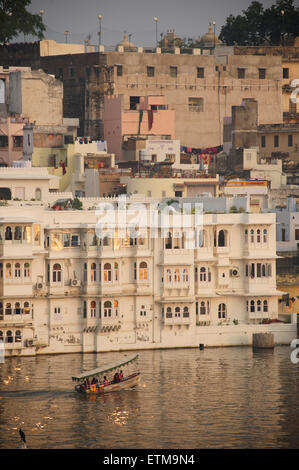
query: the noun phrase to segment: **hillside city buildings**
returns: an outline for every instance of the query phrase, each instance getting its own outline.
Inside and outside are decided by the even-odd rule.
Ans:
[[[115,351],[128,349],[240,345],[251,345],[254,332],[272,332],[277,343],[288,343],[296,336],[297,297],[299,286],[297,263],[299,177],[298,122],[297,104],[291,100],[299,53],[298,41],[283,48],[257,48],[225,47],[215,36],[211,30],[198,41],[199,48],[181,50],[174,31],[168,31],[162,48],[139,48],[125,38],[111,51],[103,46],[60,44],[47,40],[35,44],[0,46],[0,343],[4,345],[5,355],[31,355],[68,352]]]

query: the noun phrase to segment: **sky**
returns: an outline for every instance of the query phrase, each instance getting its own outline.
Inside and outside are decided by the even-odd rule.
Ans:
[[[154,47],[156,40],[156,26],[153,17],[158,17],[158,40],[161,34],[174,29],[179,38],[189,37],[196,38],[206,33],[210,21],[216,21],[216,34],[220,33],[221,28],[230,14],[237,15],[249,6],[252,0],[32,0],[29,11],[33,13],[39,13],[41,9],[44,10],[43,20],[47,28],[45,35],[47,39],[53,39],[58,42],[65,42],[64,31],[69,30],[68,42],[81,43],[91,35],[90,44],[98,44],[98,37],[99,25],[98,14],[102,15],[101,25],[102,35],[102,44],[113,47],[122,40],[124,31],[132,35],[131,40],[136,46],[147,47]],[[266,9],[276,1],[274,0],[260,0]],[[33,41],[33,37],[26,37],[25,41]],[[18,40],[24,40],[21,36]]]

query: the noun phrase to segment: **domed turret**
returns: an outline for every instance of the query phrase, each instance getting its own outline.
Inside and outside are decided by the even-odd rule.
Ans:
[[[216,34],[214,34],[211,23],[209,23],[209,28],[208,32],[201,37],[200,42],[200,47],[203,48],[212,48],[219,44],[221,44],[221,42]]]
[[[118,47],[121,46],[127,51],[135,48],[134,44],[128,40],[127,33],[128,32],[124,31],[124,35],[122,41],[117,44],[116,47],[116,51]]]

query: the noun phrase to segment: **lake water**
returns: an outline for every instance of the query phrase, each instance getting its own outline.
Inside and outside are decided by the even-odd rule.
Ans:
[[[125,390],[95,397],[84,397],[75,392],[71,376],[132,353],[78,354],[6,359],[4,364],[0,364],[0,449],[15,449],[20,443],[18,432],[19,426],[25,431],[28,447],[38,449],[84,449],[103,449],[138,448],[142,449],[253,448],[299,448],[299,364],[293,364],[290,359],[291,349],[287,346],[278,346],[273,350],[262,350],[255,352],[246,347],[224,348],[160,350],[139,352],[139,367],[142,373],[140,386],[133,390]]]

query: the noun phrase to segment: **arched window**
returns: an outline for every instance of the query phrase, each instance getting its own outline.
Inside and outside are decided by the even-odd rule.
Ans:
[[[15,266],[15,278],[20,278],[21,276],[21,267],[20,263],[16,263]]]
[[[118,281],[119,275],[119,269],[118,264],[116,261],[114,264],[114,280],[117,281]]]
[[[91,266],[91,282],[95,282],[96,280],[96,263],[92,263]]]
[[[25,278],[29,278],[30,276],[30,263],[26,262],[25,264],[24,262],[24,276]]]
[[[87,283],[87,263],[84,263],[83,278],[85,283],[86,281]]]
[[[263,310],[264,312],[268,312],[268,302],[269,301],[265,300],[263,302]]]
[[[3,331],[0,331],[0,343],[4,342],[3,341]]]
[[[6,303],[5,314],[6,315],[10,315],[12,314],[12,310],[11,303]]]
[[[261,312],[261,300],[257,300],[257,312]]]
[[[244,240],[246,244],[248,241],[248,229],[245,229],[244,232]]]
[[[201,267],[200,270],[200,279],[199,277],[200,282],[206,282],[207,277],[206,276],[206,269],[205,267]]]
[[[21,314],[21,304],[18,302],[15,303],[15,308],[14,313],[17,314]]]
[[[112,315],[112,305],[111,301],[105,301],[104,304],[104,317],[111,317]]]
[[[13,343],[13,336],[11,331],[9,329],[6,334],[6,342],[9,343]]]
[[[5,275],[6,279],[11,279],[12,277],[12,272],[11,263],[6,263]]]
[[[177,267],[174,271],[174,282],[180,282],[180,271]]]
[[[261,233],[260,229],[257,229],[256,235],[257,239],[257,243],[260,243],[261,241]]]
[[[262,277],[265,277],[266,275],[266,265],[264,264],[262,264]]]
[[[14,230],[14,240],[19,241],[23,240],[22,239],[22,228],[20,226],[16,226]]]
[[[62,275],[61,266],[61,265],[57,263],[53,265],[53,282],[61,282],[62,278],[61,273]]]
[[[220,230],[218,233],[218,247],[223,247],[227,246],[227,231],[225,230]]]
[[[183,274],[182,279],[184,283],[188,283],[189,282],[189,278],[188,269],[184,268],[183,270]]]
[[[250,302],[250,311],[251,313],[255,312],[255,302],[256,301],[252,300]]]
[[[168,232],[167,238],[165,240],[165,249],[172,249],[172,236],[171,232]]]
[[[20,330],[16,330],[15,335],[15,342],[20,342],[22,341],[22,337],[21,332]]]
[[[25,301],[27,302],[24,302],[24,306],[23,313],[26,314],[30,314],[30,306],[29,302]]]
[[[183,316],[184,318],[188,318],[189,316],[189,309],[186,305],[183,310]]]
[[[250,231],[250,242],[253,243],[254,243],[254,231],[252,228]]]
[[[180,307],[175,307],[175,317],[180,317]]]
[[[42,197],[42,193],[40,188],[36,188],[35,191],[35,199],[38,201],[40,201]]]
[[[5,240],[12,240],[12,230],[10,226],[7,226],[5,230]]]
[[[0,302],[0,320],[3,320],[4,316],[3,318],[3,304],[4,303]]]
[[[167,283],[171,283],[172,279],[172,274],[171,269],[167,268],[169,269],[166,269],[166,275],[165,279]]]
[[[221,319],[225,319],[226,317],[226,304],[222,303],[218,305],[218,318]]]
[[[104,266],[104,282],[111,282],[112,280],[112,271],[111,264],[109,263],[105,263]]]
[[[206,313],[206,305],[204,301],[201,301],[200,306],[200,315],[205,315]]]
[[[263,243],[267,243],[267,231],[265,228],[263,231]]]
[[[118,314],[118,308],[119,304],[117,300],[114,300],[113,304],[114,310],[114,314],[117,318]]]
[[[172,311],[171,307],[167,307],[166,312],[166,318],[172,318]]]
[[[95,301],[91,301],[90,306],[91,317],[96,317],[96,303]]]
[[[0,278],[3,278],[3,264],[1,261],[0,266]]]
[[[142,281],[146,281],[148,278],[148,270],[147,263],[145,262],[141,262],[139,266],[139,280]]]

